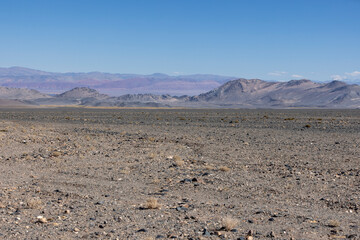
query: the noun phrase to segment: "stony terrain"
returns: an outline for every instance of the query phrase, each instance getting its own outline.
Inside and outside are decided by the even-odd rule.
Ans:
[[[59,108],[55,109],[1,109],[0,115],[0,239],[239,239],[359,239],[360,226],[360,110],[210,110],[154,109],[91,109]]]

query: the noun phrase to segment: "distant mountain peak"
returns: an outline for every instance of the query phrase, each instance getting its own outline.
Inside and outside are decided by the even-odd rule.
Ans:
[[[108,96],[104,94],[100,94],[97,90],[89,88],[90,87],[77,87],[58,95],[58,97],[63,98],[74,98],[78,99],[87,98],[93,97],[91,98],[104,98],[108,97]]]
[[[15,88],[1,87],[0,85],[0,99],[13,99],[28,100],[44,98],[52,98],[48,95],[44,94],[32,89],[20,88]]]

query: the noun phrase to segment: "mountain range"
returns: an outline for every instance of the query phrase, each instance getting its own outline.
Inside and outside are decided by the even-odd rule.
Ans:
[[[360,86],[355,84],[349,84],[339,81],[334,81],[327,83],[318,83],[307,80],[293,80],[286,82],[270,82],[257,79],[237,79],[226,82],[220,86],[201,94],[190,96],[187,95],[179,96],[148,94],[127,94],[115,97],[99,93],[97,90],[86,87],[77,87],[63,93],[54,95],[46,95],[36,90],[32,90],[21,88],[0,87],[0,98],[2,102],[9,103],[11,100],[17,106],[22,105],[65,105],[98,106],[133,107],[195,107],[200,108],[204,107],[211,108],[343,108],[360,109]]]
[[[147,93],[160,94],[183,95],[196,95],[213,89],[230,80],[236,79],[236,77],[223,76],[207,74],[184,75],[172,76],[160,73],[155,73],[150,75],[130,74],[115,74],[98,72],[80,73],[58,73],[48,72],[20,67],[12,67],[8,68],[0,68],[0,86],[18,88],[28,88],[37,90],[42,92],[59,93],[69,90],[76,87],[88,87],[113,96],[117,96],[129,93]]]

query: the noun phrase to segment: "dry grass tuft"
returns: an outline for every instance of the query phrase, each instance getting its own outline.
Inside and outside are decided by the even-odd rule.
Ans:
[[[230,168],[226,166],[220,166],[219,169],[221,171],[226,172],[230,171]]]
[[[168,157],[168,159],[173,159],[176,165],[179,166],[183,166],[185,162],[184,162],[180,156],[175,155],[173,156]]]
[[[335,220],[331,220],[328,222],[328,226],[332,228],[339,227],[340,226],[340,222],[339,222]]]
[[[148,198],[145,204],[145,208],[150,209],[159,209],[161,206],[157,199],[153,198],[149,198],[149,200]]]
[[[235,228],[238,224],[238,220],[234,218],[230,217],[226,217],[221,220],[222,229],[223,228],[227,231],[229,231]]]
[[[214,166],[210,165],[206,165],[205,168],[207,170],[213,170],[216,168]]]
[[[175,164],[178,166],[182,166],[186,163],[182,160],[175,160]]]
[[[159,178],[154,178],[152,182],[153,184],[157,184],[161,182]]]
[[[27,200],[26,204],[28,208],[33,209],[38,209],[42,208],[43,204],[41,200],[42,199],[37,198],[33,198],[28,200]]]
[[[152,237],[145,237],[144,240],[154,240],[156,238]]]

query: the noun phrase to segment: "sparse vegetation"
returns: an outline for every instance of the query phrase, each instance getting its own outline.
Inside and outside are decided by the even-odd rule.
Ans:
[[[28,199],[26,203],[27,208],[34,209],[38,209],[42,208],[43,204],[41,200],[42,199],[36,198],[30,198],[32,199]]]
[[[335,220],[331,220],[328,222],[328,226],[332,228],[339,227],[340,226],[340,222]]]
[[[150,198],[146,200],[145,207],[147,209],[159,209],[161,206],[157,199],[153,198]]]
[[[230,168],[226,166],[220,166],[219,169],[221,171],[226,172],[230,171]]]
[[[207,170],[213,170],[216,168],[214,166],[210,165],[206,165],[205,168]]]
[[[185,162],[182,160],[180,156],[175,155],[174,157],[173,155],[173,159],[176,165],[179,166],[183,166]]]
[[[230,239],[289,238],[298,235],[310,240],[314,236],[344,236],[355,233],[351,227],[356,216],[356,202],[348,198],[356,189],[353,183],[357,180],[356,158],[359,154],[359,149],[354,147],[358,141],[355,131],[358,127],[359,117],[357,112],[339,110],[350,117],[332,123],[328,121],[338,110],[327,111],[323,114],[319,111],[297,110],[271,111],[271,115],[262,110],[175,110],[147,111],[148,117],[138,110],[104,111],[83,109],[79,114],[71,108],[71,123],[64,120],[67,110],[35,110],[13,111],[9,116],[8,110],[0,112],[0,129],[9,129],[9,132],[0,132],[1,147],[0,162],[2,166],[0,200],[0,212],[4,238],[11,239],[15,231],[29,238],[60,236],[71,238],[82,237],[99,239],[114,238],[129,239],[150,237],[168,239],[203,239]],[[310,199],[318,199],[319,203],[307,206],[314,214],[300,214],[296,221],[289,212],[296,211],[303,196],[297,190],[300,184]],[[291,231],[284,235],[277,226],[287,224],[291,223]],[[83,124],[82,119],[91,115],[94,122]],[[178,116],[192,117],[193,121],[179,121]],[[229,120],[240,119],[236,127],[231,127]],[[118,112],[124,115],[124,122],[116,119]],[[330,207],[332,212],[320,211],[324,206]],[[220,116],[229,115],[225,122],[220,122]],[[162,117],[163,121],[156,121],[154,113]],[[245,236],[250,229],[254,229],[254,235]],[[205,122],[197,122],[207,113]],[[289,117],[294,117],[296,121],[283,121]],[[346,128],[341,126],[343,120],[348,121]],[[53,152],[62,153],[59,157],[53,156]],[[319,117],[323,118],[321,126],[317,122]],[[247,117],[247,122],[241,122],[242,117]],[[312,128],[305,128],[305,124],[311,124]],[[315,115],[314,120],[308,121],[309,117]],[[130,122],[140,123],[131,126]],[[261,117],[269,115],[268,120]],[[314,158],[314,146],[317,154]],[[324,131],[319,126],[329,129]]]
[[[221,224],[222,228],[226,230],[227,231],[229,231],[235,228],[238,224],[238,220],[234,218],[230,217],[225,217],[221,220]]]
[[[154,159],[156,156],[157,155],[153,152],[152,152],[148,154],[148,156],[150,159]]]

